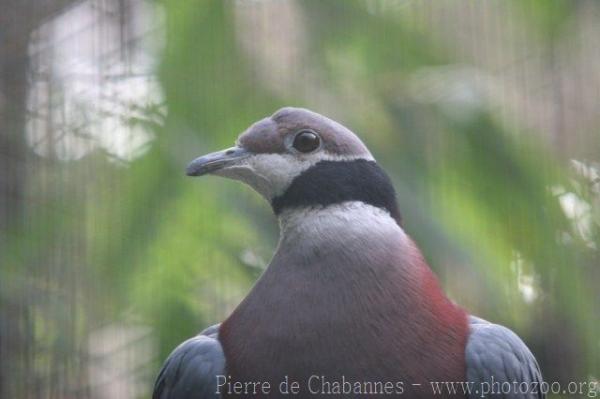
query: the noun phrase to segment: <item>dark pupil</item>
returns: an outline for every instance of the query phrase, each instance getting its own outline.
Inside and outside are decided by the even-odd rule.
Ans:
[[[309,152],[315,150],[319,145],[319,137],[314,133],[309,131],[305,131],[298,134],[295,138],[293,143],[293,147],[297,150],[301,152]]]

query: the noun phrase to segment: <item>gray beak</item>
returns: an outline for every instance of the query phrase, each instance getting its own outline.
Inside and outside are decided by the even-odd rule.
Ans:
[[[189,176],[200,176],[211,173],[235,164],[241,160],[251,155],[251,153],[242,147],[237,146],[228,149],[208,154],[195,159],[186,167],[186,174]]]

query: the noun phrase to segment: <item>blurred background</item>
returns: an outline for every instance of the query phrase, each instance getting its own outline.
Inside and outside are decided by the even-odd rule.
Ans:
[[[360,135],[395,181],[406,230],[417,241],[451,297],[471,312],[515,329],[535,352],[547,381],[598,381],[600,375],[600,1],[519,0],[399,0],[323,1],[249,0],[0,0],[0,394],[2,398],[147,398],[161,363],[176,344],[223,318],[238,304],[267,263],[277,242],[278,228],[269,206],[242,184],[214,178],[195,180],[184,177],[184,166],[196,156],[229,146],[247,125],[285,105],[308,107],[344,123]]]

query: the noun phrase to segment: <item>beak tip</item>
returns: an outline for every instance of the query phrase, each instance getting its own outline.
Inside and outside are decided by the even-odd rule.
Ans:
[[[230,149],[208,154],[195,159],[186,168],[184,173],[188,176],[195,177],[210,174],[230,165],[234,164],[238,161],[248,156],[248,152],[244,149],[239,147],[235,147]]]
[[[203,167],[205,163],[202,158],[202,157],[195,159],[189,163],[185,169],[185,172],[186,176],[194,177],[197,176],[201,175],[204,169]]]
[[[186,167],[185,172],[186,176],[193,177],[200,176],[201,174],[197,167],[192,163]]]

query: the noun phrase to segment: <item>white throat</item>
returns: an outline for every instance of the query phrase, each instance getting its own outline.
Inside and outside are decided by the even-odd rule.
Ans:
[[[355,245],[364,246],[365,244],[376,245],[380,243],[388,242],[388,238],[393,237],[406,240],[407,236],[403,230],[392,217],[387,210],[357,201],[349,201],[325,207],[308,207],[283,210],[279,216],[280,230],[280,245],[301,245],[310,248],[326,245],[335,245],[350,246]]]

